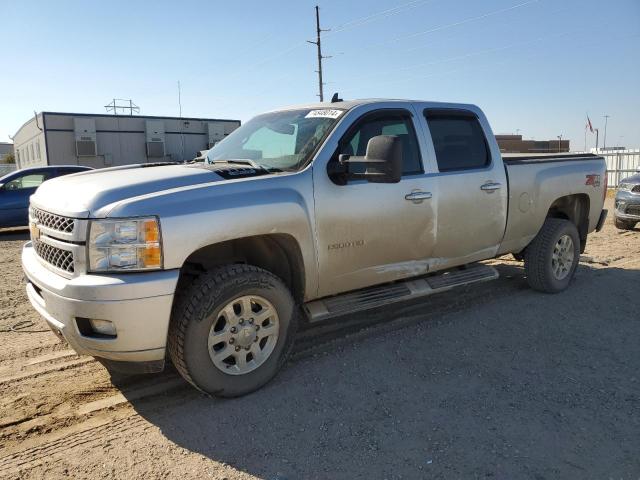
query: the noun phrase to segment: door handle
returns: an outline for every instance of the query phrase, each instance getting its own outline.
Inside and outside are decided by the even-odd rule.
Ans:
[[[415,191],[406,195],[405,194],[405,199],[409,201],[419,201],[432,198],[432,192]]]
[[[488,193],[490,193],[501,188],[501,184],[499,183],[491,182],[487,182],[480,187],[481,189],[482,190]]]

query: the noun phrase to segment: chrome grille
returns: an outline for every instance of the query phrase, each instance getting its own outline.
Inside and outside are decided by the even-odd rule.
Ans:
[[[57,268],[70,273],[74,273],[74,262],[73,253],[70,251],[61,249],[34,239],[33,244],[36,253],[41,259]]]
[[[37,224],[41,225],[50,229],[72,234],[74,227],[74,219],[67,217],[54,214],[35,208],[32,208],[32,216],[37,220]]]
[[[640,193],[640,184],[635,186],[634,186],[631,191],[635,193]]]

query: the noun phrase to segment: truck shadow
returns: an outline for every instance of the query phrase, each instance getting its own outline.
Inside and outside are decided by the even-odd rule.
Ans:
[[[545,295],[529,290],[520,264],[501,264],[499,280],[437,295],[413,304],[347,317],[317,330],[300,332],[302,348],[274,381],[251,395],[231,400],[209,398],[188,387],[153,399],[130,400],[138,414],[160,429],[165,438],[186,449],[264,479],[337,478],[399,478],[492,476],[501,477],[576,477],[589,470],[595,477],[622,475],[640,464],[626,453],[637,438],[631,419],[639,401],[637,382],[640,358],[635,341],[640,335],[637,313],[640,270],[581,266],[570,289],[558,295]],[[590,432],[616,431],[595,443]],[[309,349],[313,338],[321,338],[323,346]]]

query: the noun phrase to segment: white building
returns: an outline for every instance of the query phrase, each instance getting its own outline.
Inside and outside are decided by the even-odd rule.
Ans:
[[[207,149],[240,126],[240,121],[236,120],[125,115],[87,114],[51,112],[41,112],[25,123],[13,137],[17,168],[51,165],[84,165],[96,168],[138,163],[192,160],[200,150]]]

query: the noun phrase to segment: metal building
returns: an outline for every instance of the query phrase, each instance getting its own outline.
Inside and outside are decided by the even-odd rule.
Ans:
[[[12,143],[2,142],[0,142],[0,163],[4,163],[6,157],[9,155],[13,153],[13,147],[14,147]]]
[[[239,120],[123,115],[90,114],[47,112],[41,112],[25,123],[13,137],[17,168],[51,165],[76,164],[98,168],[138,163],[192,160],[200,150],[207,149],[241,125]]]

